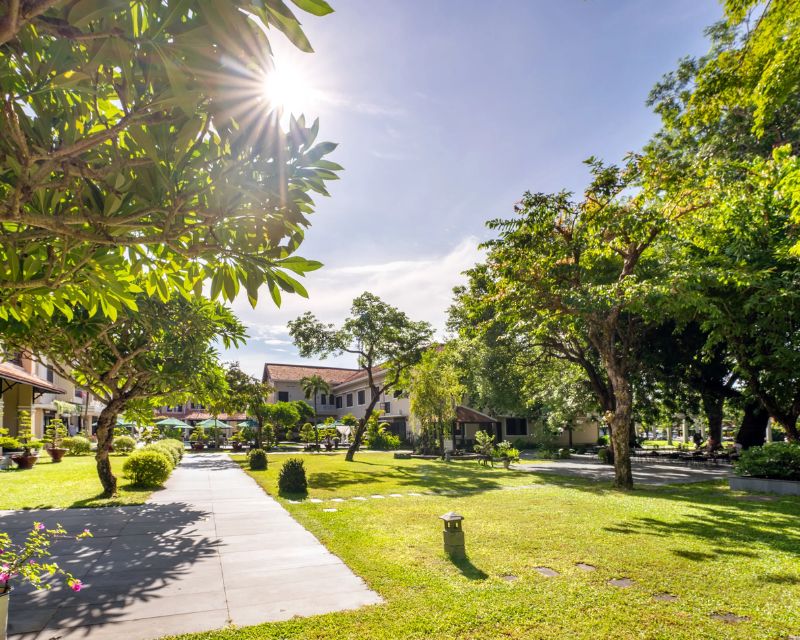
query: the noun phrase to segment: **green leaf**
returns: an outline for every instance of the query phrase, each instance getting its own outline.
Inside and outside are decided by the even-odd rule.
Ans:
[[[328,3],[323,0],[292,0],[293,3],[301,9],[316,16],[323,16],[333,12],[333,8]]]

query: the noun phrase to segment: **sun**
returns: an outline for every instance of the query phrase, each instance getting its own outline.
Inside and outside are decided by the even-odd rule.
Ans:
[[[282,111],[285,117],[292,115],[296,117],[302,114],[312,115],[318,109],[318,94],[311,84],[300,66],[285,64],[279,67],[277,66],[265,74],[262,80],[262,94],[270,108]]]

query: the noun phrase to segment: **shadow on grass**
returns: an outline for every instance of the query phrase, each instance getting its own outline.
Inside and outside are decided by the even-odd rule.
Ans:
[[[463,556],[459,557],[455,556],[448,556],[453,565],[458,568],[464,577],[470,580],[482,581],[488,578],[488,574],[477,567],[469,560],[468,556]]]
[[[517,477],[529,477],[526,472],[512,471],[502,471],[502,475],[470,462],[432,462],[410,466],[397,466],[359,460],[352,467],[330,472],[309,472],[309,485],[316,489],[334,490],[348,486],[375,483],[385,483],[394,484],[407,488],[422,489],[436,493],[461,492],[479,492],[500,489],[505,486],[504,480]]]

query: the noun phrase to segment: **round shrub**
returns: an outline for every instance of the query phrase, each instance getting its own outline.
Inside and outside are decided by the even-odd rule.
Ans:
[[[121,435],[123,436],[118,436],[113,439],[113,443],[114,451],[126,455],[133,451],[136,447],[136,443],[135,439],[129,436]]]
[[[252,470],[266,470],[268,465],[267,454],[263,449],[255,449],[250,452],[248,456],[249,468]]]
[[[123,474],[136,485],[148,487],[161,486],[168,478],[173,468],[172,459],[163,451],[151,448],[135,450],[123,464]]]
[[[174,448],[159,441],[146,445],[145,449],[155,450],[164,453],[169,459],[173,467],[173,468],[179,464],[181,458],[179,453]]]
[[[278,484],[280,493],[293,494],[301,494],[307,492],[307,480],[303,460],[292,458],[285,461],[280,471],[278,479]]]
[[[68,450],[68,455],[73,456],[89,455],[91,451],[91,442],[85,437],[76,435],[72,437],[67,437],[62,439],[62,446]]]
[[[765,478],[789,480],[800,480],[800,444],[785,442],[777,442],[758,447],[753,447],[742,452],[740,458],[735,464],[735,472],[739,475]]]
[[[172,438],[168,438],[158,442],[169,446],[176,450],[182,458],[185,452],[185,448],[184,443],[180,440]]]

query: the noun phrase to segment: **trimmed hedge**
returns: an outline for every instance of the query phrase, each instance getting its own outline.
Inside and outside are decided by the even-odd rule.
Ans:
[[[250,452],[248,456],[249,468],[252,470],[266,470],[268,465],[267,454],[263,449],[255,449]]]
[[[75,436],[71,437],[62,438],[62,447],[66,448],[69,456],[81,456],[90,454],[91,450],[91,442],[86,438],[82,436]]]
[[[147,487],[155,487],[162,486],[169,476],[174,467],[172,459],[165,451],[152,448],[147,448],[134,451],[123,464],[123,473],[135,485]]]
[[[118,436],[113,439],[113,443],[114,451],[118,453],[127,454],[133,451],[136,447],[136,443],[135,439],[129,436],[123,436]]]
[[[800,443],[778,442],[759,447],[753,447],[742,452],[739,460],[735,462],[735,470],[738,475],[772,479],[793,480],[800,481]]]
[[[279,473],[278,482],[279,492],[283,494],[302,494],[307,492],[307,480],[303,460],[292,458],[285,461]]]
[[[181,454],[172,446],[161,441],[157,441],[150,444],[145,447],[146,450],[152,450],[161,452],[168,456],[172,464],[173,468],[179,464],[181,459]]]

